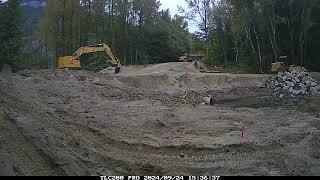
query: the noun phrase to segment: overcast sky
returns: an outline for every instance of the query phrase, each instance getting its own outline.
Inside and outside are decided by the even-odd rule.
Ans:
[[[161,7],[163,9],[170,9],[170,10],[172,14],[176,14],[178,12],[177,9],[178,9],[177,6],[180,6],[184,8],[187,8],[187,5],[184,0],[160,0],[161,4],[162,4]]]
[[[161,9],[165,9],[163,10],[169,9],[171,13],[172,16],[176,14],[178,14],[178,10],[177,6],[181,6],[183,8],[187,10],[188,9],[187,2],[186,4],[185,0],[160,0],[161,4]],[[189,31],[194,32],[197,30],[197,27],[195,23],[193,22],[189,22]],[[184,14],[179,14],[182,15]]]

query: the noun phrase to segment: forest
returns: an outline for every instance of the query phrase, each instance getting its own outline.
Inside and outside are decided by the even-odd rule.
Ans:
[[[69,55],[82,46],[106,42],[118,57],[123,65],[163,63],[177,61],[183,53],[205,54],[205,63],[211,66],[237,67],[251,73],[268,73],[272,62],[283,60],[288,65],[294,64],[306,67],[309,70],[320,71],[320,63],[318,49],[318,42],[320,42],[320,0],[205,0],[185,0],[188,5],[187,9],[179,8],[180,13],[176,15],[167,10],[160,10],[160,0],[47,0],[44,15],[34,35],[37,39],[37,44],[32,46],[33,50],[31,55],[30,47],[26,47],[23,36],[21,11],[18,0],[9,0],[6,7],[0,9],[0,34],[1,42],[7,42],[0,45],[0,59],[4,62],[13,65],[16,69],[37,67],[38,68],[55,68],[58,57]],[[86,68],[96,70],[105,66],[103,54],[82,57],[82,62]],[[191,21],[197,24],[198,30],[194,33],[189,32],[188,25]]]

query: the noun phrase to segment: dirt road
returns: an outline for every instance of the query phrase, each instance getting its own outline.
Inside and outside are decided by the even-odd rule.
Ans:
[[[168,83],[166,88],[141,83],[142,88],[125,78],[139,76],[128,73],[114,76],[83,71],[69,71],[47,70],[46,71],[26,72],[15,74],[0,74],[0,175],[182,175],[320,175],[319,147],[320,139],[320,119],[310,113],[298,111],[290,108],[275,107],[263,107],[257,108],[239,107],[235,108],[228,103],[208,106],[183,98],[185,90],[193,86],[184,79],[181,86]],[[257,76],[225,75],[227,84],[219,83],[227,89],[210,87],[212,80],[205,84],[204,79],[200,89],[193,88],[200,97],[204,89],[209,89],[207,93],[241,98],[264,95],[268,97],[268,92],[254,86],[254,83],[266,77]],[[252,93],[245,93],[244,85],[253,88]],[[241,84],[227,79],[243,79]],[[213,76],[194,73],[198,77]],[[146,79],[138,78],[137,83]],[[195,78],[190,73],[185,75]],[[242,128],[244,136],[240,137]],[[181,76],[180,72],[175,76]],[[147,74],[141,73],[141,77]]]

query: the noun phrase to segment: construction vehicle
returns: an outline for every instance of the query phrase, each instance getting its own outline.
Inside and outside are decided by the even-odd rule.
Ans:
[[[284,62],[275,62],[277,63],[272,63],[271,67],[272,65],[271,71],[272,73],[276,73],[285,71],[285,67]]]
[[[271,71],[272,73],[285,72],[285,71],[292,72],[302,72],[307,70],[303,67],[295,65],[290,65],[289,67],[285,67],[285,63],[283,62],[274,62],[276,63],[272,63],[271,67],[272,65]],[[287,56],[282,56],[278,59],[287,59]]]
[[[101,44],[93,45],[91,46],[81,47],[71,56],[60,57],[58,60],[58,68],[61,69],[67,69],[65,68],[72,69],[81,69],[81,67],[80,56],[91,53],[100,52],[105,52],[106,54],[111,60],[107,60],[107,63],[111,63],[111,65],[116,66],[115,73],[120,73],[121,69],[121,67],[120,60],[112,53],[111,49],[107,44],[103,43]]]
[[[204,55],[200,54],[193,54],[185,53],[187,54],[183,54],[180,58],[179,56],[179,61],[186,62],[201,61],[204,59]]]
[[[307,70],[303,67],[295,65],[290,65],[289,67],[285,67],[283,62],[275,62],[277,63],[272,63],[272,70],[271,68],[272,73],[285,72],[285,71],[292,72],[303,72]]]

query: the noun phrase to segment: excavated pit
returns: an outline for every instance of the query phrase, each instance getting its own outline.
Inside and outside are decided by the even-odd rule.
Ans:
[[[218,90],[231,88],[246,87],[257,87],[262,86],[267,78],[267,76],[261,75],[246,75],[224,74],[218,74],[192,73],[194,74],[189,73],[187,74],[154,74],[131,76],[133,75],[121,75],[114,78],[121,82],[130,86],[141,88],[153,89],[170,90],[181,90],[185,89],[194,90],[200,90],[205,89]]]
[[[217,73],[201,73],[199,67],[205,66],[199,63],[196,67],[193,63],[167,63],[163,64],[157,65],[152,65],[145,67],[139,66],[135,66],[135,71],[132,67],[125,70],[119,75],[115,76],[115,80],[116,79],[123,83],[137,88],[156,89],[169,91],[190,90],[200,90],[207,89],[216,90],[236,88],[243,87],[258,87],[263,85],[265,80],[270,76],[266,75],[258,75],[254,74],[250,75],[246,74],[239,74]]]

